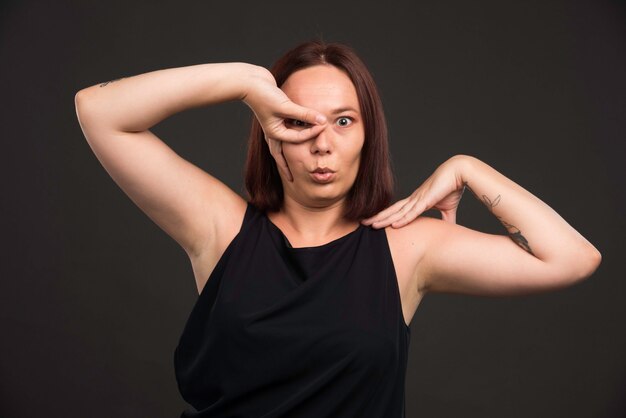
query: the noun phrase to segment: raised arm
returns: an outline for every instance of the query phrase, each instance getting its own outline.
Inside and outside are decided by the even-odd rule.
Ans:
[[[525,294],[565,287],[590,276],[601,262],[600,252],[553,209],[528,191],[483,162],[471,156],[460,155],[451,158],[443,164],[408,198],[402,200],[365,222],[380,227],[391,225],[402,230],[403,239],[408,242],[418,242],[413,253],[418,291],[460,293],[489,296]],[[487,234],[455,224],[455,212],[464,189],[469,189],[500,221],[507,230],[507,235]],[[443,220],[418,216],[432,207],[442,211]]]
[[[78,120],[88,143],[107,172],[132,201],[169,235],[181,245],[191,257],[217,248],[219,242],[230,239],[240,225],[245,209],[245,202],[240,196],[214,177],[182,158],[148,129],[169,116],[187,109],[215,104],[232,100],[243,100],[257,115],[264,129],[272,132],[273,137],[295,140],[314,134],[322,127],[315,124],[316,113],[285,100],[286,96],[278,89],[270,72],[262,67],[244,63],[214,63],[159,70],[102,83],[81,90],[74,96]],[[305,119],[314,125],[308,132],[285,130],[282,116]]]

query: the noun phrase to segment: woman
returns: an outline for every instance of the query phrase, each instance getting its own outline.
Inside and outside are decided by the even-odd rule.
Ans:
[[[76,95],[77,114],[87,141],[111,177],[145,213],[184,248],[192,263],[199,295],[175,353],[176,376],[182,396],[192,405],[182,416],[392,417],[404,415],[404,380],[410,331],[409,324],[423,296],[429,292],[450,292],[491,296],[525,294],[565,287],[590,276],[601,262],[600,253],[550,207],[479,159],[459,154],[442,163],[410,196],[389,206],[392,190],[385,120],[375,84],[365,66],[351,49],[343,45],[308,42],[294,48],[278,60],[271,71],[246,63],[219,63],[160,70],[86,88]],[[245,176],[249,199],[245,200],[224,184],[177,155],[148,129],[181,110],[242,99],[254,112]],[[505,225],[509,236],[482,233],[456,224],[456,209],[466,187]],[[442,212],[442,220],[418,215],[432,207]]]

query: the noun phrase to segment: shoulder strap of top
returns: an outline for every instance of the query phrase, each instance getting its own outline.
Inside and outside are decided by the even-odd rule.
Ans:
[[[249,202],[248,201],[242,224],[240,228],[240,232],[247,230],[250,226],[252,224],[257,221],[261,213],[256,207]]]

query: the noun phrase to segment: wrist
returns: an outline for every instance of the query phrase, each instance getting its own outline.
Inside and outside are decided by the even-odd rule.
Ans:
[[[479,160],[474,157],[468,155],[462,154],[457,154],[449,159],[450,163],[453,164],[454,169],[457,180],[457,184],[464,184],[468,181],[471,176],[471,173],[475,170],[477,163]]]
[[[244,70],[244,79],[243,88],[239,99],[249,105],[247,100],[251,94],[252,90],[261,83],[270,83],[276,86],[276,83],[274,77],[270,71],[264,67],[252,64],[245,64],[246,66]]]

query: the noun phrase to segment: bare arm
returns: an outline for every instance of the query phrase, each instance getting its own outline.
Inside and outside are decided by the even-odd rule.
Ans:
[[[260,76],[262,68],[242,63],[199,64],[198,65],[160,70],[98,84],[79,91],[75,98],[77,116],[86,139],[92,150],[111,177],[133,202],[190,254],[196,254],[208,246],[216,244],[217,232],[215,220],[221,214],[231,214],[232,219],[225,219],[225,224],[237,224],[236,215],[244,205],[243,199],[217,179],[181,157],[148,129],[170,115],[191,108],[242,98],[254,77]]]
[[[585,238],[548,205],[525,189],[483,162],[473,157],[463,156],[459,174],[463,183],[499,220],[508,231],[508,236],[487,234],[449,223],[436,221],[438,233],[433,246],[427,252],[420,267],[426,291],[467,293],[490,296],[524,294],[546,291],[565,287],[591,276],[601,262],[600,252]]]
[[[541,200],[482,161],[468,155],[458,155],[445,162],[414,193],[368,221],[378,227],[390,225],[401,228],[400,238],[411,245],[410,256],[416,264],[415,277],[418,292],[447,292],[490,296],[524,294],[546,291],[567,286],[592,275],[601,262],[600,252],[556,212]],[[508,231],[508,235],[496,235],[473,230],[455,223],[455,213],[464,186],[470,189],[502,223]],[[445,216],[442,220],[417,216],[429,208],[440,209]]]
[[[554,210],[540,199],[487,164],[473,157],[465,156],[467,163],[461,173],[465,187],[490,210],[508,231],[509,238],[525,251],[544,262],[564,271],[570,271],[573,276],[586,277],[595,270],[601,259],[599,251]]]
[[[262,115],[262,123],[271,120],[279,128],[284,127],[278,113],[296,118],[307,117],[313,124],[316,114],[283,99],[287,97],[278,89],[270,72],[264,68],[244,63],[214,63],[159,70],[97,84],[79,91],[74,98],[79,122],[89,146],[108,173],[133,202],[192,256],[209,253],[219,247],[219,242],[229,238],[240,224],[245,210],[245,201],[222,182],[181,157],[148,129],[169,116],[187,109],[215,104],[232,100],[243,100],[257,114]],[[281,131],[279,135],[303,137],[321,128],[317,125],[307,133],[292,131]]]

